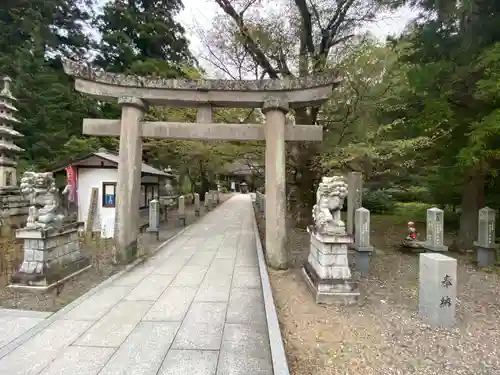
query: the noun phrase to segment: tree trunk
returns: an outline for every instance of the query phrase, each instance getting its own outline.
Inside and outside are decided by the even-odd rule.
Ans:
[[[317,154],[317,147],[314,145],[300,142],[300,144],[294,144],[289,148],[293,148],[292,155],[290,155],[293,160],[289,163],[292,164],[288,169],[287,178],[287,210],[289,213],[289,218],[288,225],[304,229],[312,222],[312,208],[316,202],[315,195],[315,188],[318,180],[317,171],[314,164]]]
[[[460,225],[457,243],[458,247],[463,250],[471,249],[473,245],[473,241],[477,240],[478,216],[478,210],[484,206],[484,196],[485,174],[480,171],[475,171],[467,176],[462,194],[461,206]]]

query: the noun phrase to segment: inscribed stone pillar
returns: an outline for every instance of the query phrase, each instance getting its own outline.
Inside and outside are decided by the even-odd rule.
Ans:
[[[285,130],[286,118],[285,116],[289,109],[288,104],[279,98],[269,98],[265,102],[262,108],[265,118],[265,137],[266,141],[265,160],[265,180],[266,202],[265,208],[266,226],[266,253],[269,265],[276,269],[286,269],[287,265],[285,249],[286,235],[285,219],[286,213],[286,201],[285,178],[286,167],[285,162]]]
[[[185,226],[186,222],[185,205],[185,198],[184,196],[180,196],[178,199],[178,218],[181,225],[181,226]]]
[[[362,276],[367,276],[369,269],[369,261],[373,248],[370,243],[370,211],[362,207],[355,210],[355,242],[353,248],[357,251],[356,258],[356,265]]]
[[[118,178],[116,198],[115,231],[115,239],[117,252],[116,256],[119,263],[127,263],[131,261],[136,257],[137,251],[137,241],[139,230],[140,187],[141,179],[142,155],[141,124],[144,114],[147,110],[147,105],[140,99],[132,97],[122,97],[117,102],[122,105],[118,174]]]
[[[455,321],[455,312],[457,289],[457,260],[442,254],[432,253],[420,254],[419,267],[419,311],[424,320],[432,326],[448,328],[452,327]]]
[[[210,196],[209,192],[205,192],[205,196],[204,203],[205,210],[207,213],[210,209]]]
[[[434,251],[447,251],[448,247],[444,245],[443,241],[444,227],[444,211],[436,207],[434,207],[427,210],[427,221],[426,240],[423,244],[423,247],[429,250]]]
[[[348,175],[348,182],[347,180],[348,188],[347,217],[347,234],[353,236],[355,232],[354,229],[355,224],[354,219],[355,213],[357,209],[362,207],[362,198],[363,180],[363,176],[361,172],[350,172]]]
[[[198,193],[195,193],[194,196],[195,212],[195,216],[200,216],[200,197]]]
[[[496,236],[495,232],[496,224],[495,225],[496,217],[496,211],[488,207],[485,207],[479,210],[478,223],[478,240],[474,242],[477,252],[477,261],[479,267],[487,267],[496,262],[496,251],[498,246],[495,242]]]

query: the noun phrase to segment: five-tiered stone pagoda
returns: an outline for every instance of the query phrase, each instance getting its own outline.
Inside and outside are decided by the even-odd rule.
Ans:
[[[16,100],[13,96],[10,89],[11,80],[8,76],[3,79],[4,84],[3,88],[0,92],[0,189],[17,188],[17,180],[16,167],[17,163],[15,159],[15,154],[25,151],[13,143],[13,139],[17,137],[22,137],[23,135],[14,129],[14,126],[20,122],[13,116],[17,110],[13,105]]]

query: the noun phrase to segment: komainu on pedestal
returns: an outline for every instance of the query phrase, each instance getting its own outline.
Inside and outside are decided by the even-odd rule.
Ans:
[[[348,246],[353,240],[351,236],[347,235],[345,225],[340,216],[340,212],[343,206],[348,191],[348,187],[343,177],[335,176],[331,177],[323,177],[316,192],[317,200],[312,212],[314,224],[307,228],[310,235],[310,251],[307,262],[303,265],[303,274],[314,295],[316,303],[333,304],[355,304],[359,296],[358,284],[352,280],[348,262]]]
[[[79,234],[79,230],[83,229],[83,223],[78,222],[68,215],[61,203],[63,199],[59,194],[52,173],[39,173],[28,171],[23,174],[20,187],[23,195],[28,196],[31,204],[26,227],[16,230],[16,238],[24,240],[24,257],[19,271],[13,275],[11,287],[29,287],[49,288],[64,279],[78,273],[90,265],[89,259],[83,253]],[[65,189],[64,193],[68,195],[69,189]]]

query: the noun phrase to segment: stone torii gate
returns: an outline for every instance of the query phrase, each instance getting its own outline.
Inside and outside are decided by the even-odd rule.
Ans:
[[[70,61],[64,61],[65,73],[75,78],[75,90],[104,101],[118,101],[122,109],[121,120],[85,119],[83,123],[83,133],[88,135],[120,137],[115,227],[115,240],[118,260],[126,264],[136,256],[139,225],[139,210],[140,180],[142,157],[142,137],[168,139],[227,140],[231,141],[266,140],[265,163],[266,222],[266,252],[269,265],[274,268],[286,268],[285,244],[286,236],[285,222],[286,208],[285,179],[286,171],[285,156],[285,141],[322,141],[323,127],[310,125],[287,125],[285,116],[289,109],[321,104],[330,97],[336,81],[330,76],[320,76],[297,79],[273,80],[247,80],[243,81],[221,80],[175,80],[108,73],[90,66]],[[213,107],[246,108],[260,108],[265,116],[265,124],[226,124],[212,123],[212,111]],[[149,105],[171,107],[197,107],[197,123],[159,122],[142,122],[143,117]]]

